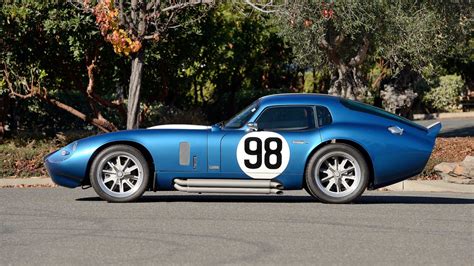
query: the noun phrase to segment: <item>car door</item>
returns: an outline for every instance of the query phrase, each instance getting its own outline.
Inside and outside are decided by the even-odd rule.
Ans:
[[[257,122],[258,131],[249,131],[244,128],[235,130],[228,131],[223,137],[221,143],[221,163],[222,167],[221,171],[224,176],[227,173],[231,175],[239,174],[242,178],[257,179],[269,179],[278,178],[279,180],[291,177],[303,175],[307,156],[316,143],[319,144],[321,140],[315,121],[314,106],[296,106],[273,106],[265,108],[254,120],[248,122]]]

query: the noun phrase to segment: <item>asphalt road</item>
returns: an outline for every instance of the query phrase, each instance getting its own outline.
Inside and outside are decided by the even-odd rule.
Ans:
[[[438,121],[442,122],[442,128],[439,136],[444,137],[457,137],[474,136],[474,118],[457,118],[453,119],[429,120],[414,121],[424,126],[427,126]]]
[[[369,192],[353,205],[328,205],[315,202],[303,192],[288,192],[284,195],[266,196],[193,195],[179,192],[161,193],[147,193],[140,202],[127,204],[112,204],[99,200],[91,189],[87,190],[58,188],[40,189],[0,189],[0,265],[40,264],[45,265],[82,264],[88,265],[105,264],[306,264],[412,264],[473,265],[474,194],[417,193]]]

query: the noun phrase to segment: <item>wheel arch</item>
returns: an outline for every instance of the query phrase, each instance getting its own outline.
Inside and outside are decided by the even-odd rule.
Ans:
[[[147,162],[150,173],[148,188],[154,188],[155,180],[155,164],[152,156],[150,152],[142,144],[132,141],[113,141],[102,145],[96,149],[88,161],[86,171],[86,175],[83,181],[82,185],[90,185],[90,174],[89,176],[91,166],[94,160],[100,152],[109,147],[117,145],[127,145],[135,148],[140,151],[145,158]]]
[[[343,143],[351,146],[359,151],[363,156],[366,162],[369,169],[369,181],[368,188],[371,188],[373,186],[375,174],[372,160],[369,154],[363,146],[356,142],[351,140],[345,139],[333,139],[321,143],[318,145],[311,151],[306,160],[304,171],[303,180],[303,188],[305,188],[307,184],[306,183],[306,177],[305,179],[307,166],[310,160],[310,159],[317,151],[326,146],[333,143]]]

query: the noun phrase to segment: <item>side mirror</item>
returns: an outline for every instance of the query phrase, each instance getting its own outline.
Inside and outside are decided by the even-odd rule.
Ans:
[[[258,131],[258,126],[256,122],[249,122],[248,124],[247,122],[248,131]]]

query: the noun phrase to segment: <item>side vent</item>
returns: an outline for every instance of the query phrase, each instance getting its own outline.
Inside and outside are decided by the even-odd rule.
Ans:
[[[182,166],[186,166],[190,165],[190,144],[187,142],[180,142],[179,147],[179,164]]]

